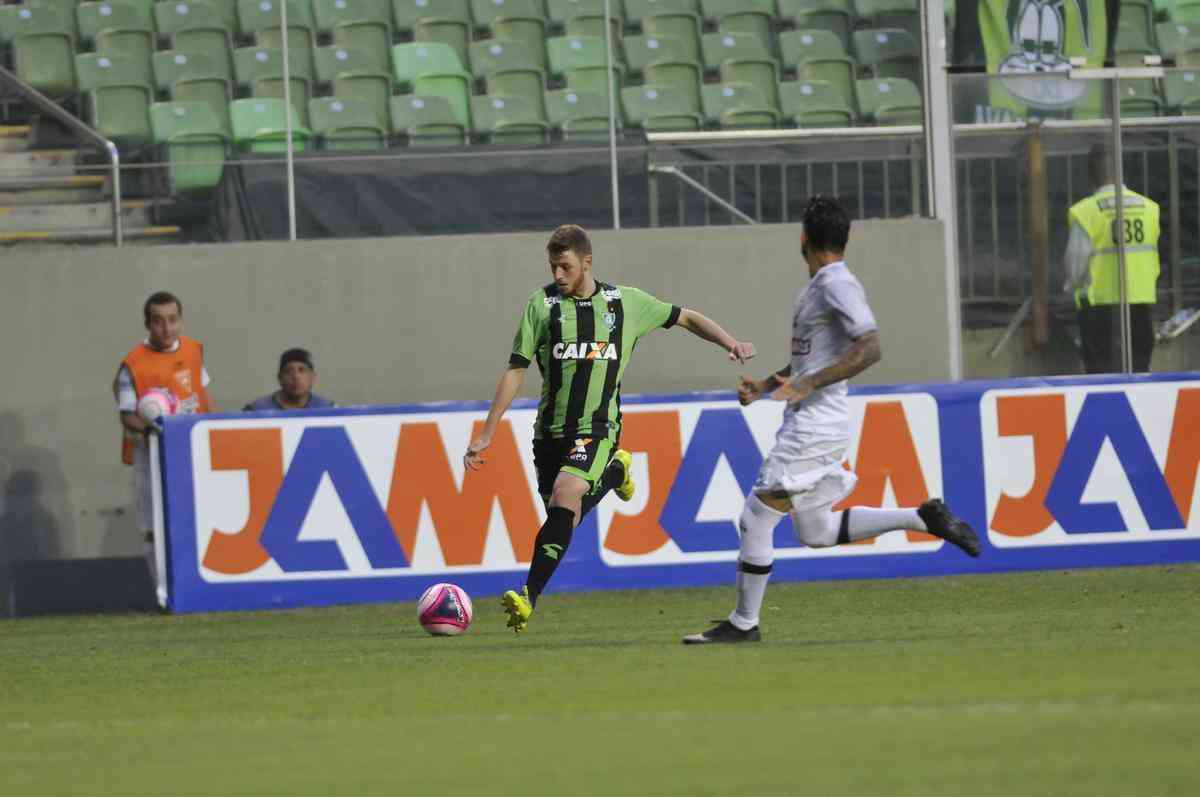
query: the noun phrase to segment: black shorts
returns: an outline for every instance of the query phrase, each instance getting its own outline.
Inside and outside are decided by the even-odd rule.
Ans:
[[[562,470],[584,479],[594,490],[617,448],[616,442],[610,437],[597,438],[581,437],[577,438],[564,438],[534,439],[533,444],[534,463],[537,476],[539,494],[546,499],[552,494],[555,481]]]

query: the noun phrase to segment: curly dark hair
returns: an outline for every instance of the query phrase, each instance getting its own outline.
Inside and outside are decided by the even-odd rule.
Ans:
[[[808,202],[803,213],[802,221],[809,248],[815,251],[823,251],[835,253],[843,253],[847,244],[851,223],[847,212],[836,197],[819,194],[812,197]]]

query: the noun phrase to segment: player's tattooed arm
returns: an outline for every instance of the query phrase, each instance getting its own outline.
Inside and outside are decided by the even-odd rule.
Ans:
[[[753,380],[743,375],[739,379],[737,391],[739,401],[744,407],[760,399],[765,395],[786,383],[792,372],[791,365],[789,364],[783,368],[770,374],[762,380]]]
[[[816,390],[853,377],[881,360],[881,349],[878,332],[873,330],[856,339],[837,362],[813,374],[794,378],[778,388],[771,394],[773,399],[796,403],[802,401]]]
[[[699,312],[689,309],[683,309],[680,313],[676,324],[702,339],[720,346],[728,352],[730,359],[743,363],[754,357],[756,353],[754,345],[749,342],[741,342],[732,337],[721,325]]]
[[[489,447],[496,429],[503,416],[520,390],[525,376],[525,368],[513,366],[505,370],[500,379],[485,422],[480,434],[471,442],[464,456],[464,466],[469,470],[479,469],[485,463],[483,452]]]

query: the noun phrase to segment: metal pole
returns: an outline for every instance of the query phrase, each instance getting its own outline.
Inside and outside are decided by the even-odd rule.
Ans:
[[[1120,328],[1122,352],[1122,373],[1132,373],[1131,324],[1128,295],[1124,225],[1123,186],[1123,146],[1120,125],[1120,77],[1114,74],[1111,80],[1113,154],[1114,196],[1116,207],[1116,229],[1113,236],[1117,248],[1118,260],[1120,311]]]
[[[616,101],[615,82],[613,72],[614,66],[611,15],[611,0],[604,0],[604,20],[606,47],[606,69],[608,93],[609,138],[613,228],[620,230],[620,210],[618,164],[617,148]]]
[[[943,222],[945,287],[949,377],[953,380],[962,379],[962,348],[961,303],[957,256],[955,194],[950,83],[946,70],[945,55],[946,32],[942,0],[923,0],[920,4],[922,43],[925,64],[923,76],[925,107],[924,131],[927,178],[927,205],[930,216]],[[914,158],[914,179],[919,175]],[[913,209],[919,214],[919,206]]]
[[[113,142],[105,140],[105,144],[109,154],[112,174],[111,199],[113,219],[113,235],[114,245],[118,247],[123,246],[123,226],[121,198],[120,158],[118,149]]]
[[[650,174],[666,174],[675,177],[682,182],[700,193],[719,207],[745,223],[753,225],[759,223],[753,218],[748,215],[701,183],[690,177],[675,166],[650,166]],[[708,218],[705,225],[709,223]]]
[[[286,183],[289,241],[296,242],[296,219],[293,133],[290,79],[289,44],[287,10],[287,0],[279,0],[280,4],[282,33],[282,50],[285,112],[286,157]]]
[[[1170,239],[1171,245],[1172,291],[1172,315],[1180,311],[1183,305],[1182,284],[1182,237],[1180,195],[1179,143],[1175,130],[1168,130],[1168,152],[1169,208]]]

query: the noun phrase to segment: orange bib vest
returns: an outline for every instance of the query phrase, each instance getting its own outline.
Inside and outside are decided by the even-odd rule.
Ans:
[[[206,392],[202,390],[203,345],[188,337],[180,336],[178,349],[173,352],[158,351],[143,343],[138,344],[122,359],[122,365],[128,368],[131,374],[136,396],[140,399],[149,389],[157,388],[169,390],[179,401],[179,414],[205,413],[210,411]],[[137,435],[125,429],[122,447],[122,461],[126,464],[133,464],[134,447],[137,443]]]

